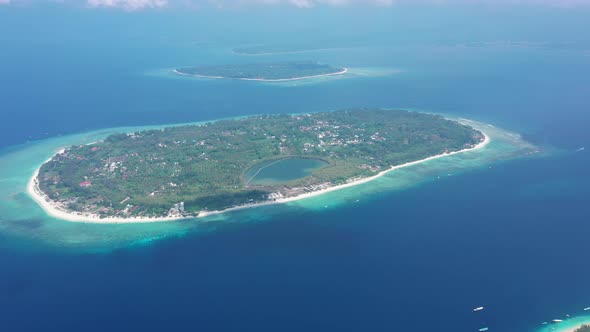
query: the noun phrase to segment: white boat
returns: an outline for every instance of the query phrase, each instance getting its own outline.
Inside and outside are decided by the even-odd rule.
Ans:
[[[479,331],[480,332],[488,331],[490,329],[487,327],[482,327],[484,328],[480,328]]]
[[[560,319],[559,319],[553,319],[554,324],[555,323],[559,323],[564,321]]]
[[[586,307],[588,308],[584,308],[584,311],[590,311],[590,307]]]
[[[484,309],[483,305],[482,307],[478,307],[473,309],[473,312],[478,312],[484,310]]]

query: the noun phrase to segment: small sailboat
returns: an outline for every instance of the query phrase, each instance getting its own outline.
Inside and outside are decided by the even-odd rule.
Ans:
[[[473,312],[478,312],[484,310],[484,309],[483,305],[482,307],[478,307],[473,309]]]

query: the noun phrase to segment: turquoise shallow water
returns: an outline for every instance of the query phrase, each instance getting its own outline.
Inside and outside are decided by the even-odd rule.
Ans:
[[[139,224],[103,225],[88,223],[76,223],[59,220],[48,216],[26,193],[26,185],[36,168],[60,149],[75,144],[85,144],[101,139],[115,132],[130,132],[154,127],[133,127],[109,129],[33,142],[2,152],[0,160],[0,194],[2,198],[0,202],[0,231],[16,238],[34,239],[46,245],[64,248],[78,248],[84,250],[110,250],[131,245],[143,245],[163,238],[182,236],[189,232],[207,232],[228,223],[270,219],[275,214],[287,213],[292,209],[318,210],[350,204],[373,193],[400,190],[414,186],[427,181],[436,181],[442,177],[454,176],[474,168],[491,167],[498,162],[520,157],[537,157],[539,150],[525,141],[517,134],[506,131],[481,123],[473,122],[474,126],[483,130],[491,139],[491,143],[483,149],[429,161],[421,164],[397,170],[368,183],[319,196],[279,205],[260,207],[190,220]],[[293,173],[284,174],[281,169],[279,176],[273,173],[268,176],[260,174],[262,181],[288,179]],[[299,171],[310,172],[308,165]]]
[[[587,239],[590,229],[590,169],[588,149],[590,62],[587,49],[588,10],[522,7],[438,5],[410,10],[401,6],[331,10],[320,8],[283,12],[284,8],[249,10],[123,13],[110,10],[64,10],[65,3],[53,6],[0,6],[0,84],[2,99],[0,132],[0,230],[0,331],[154,331],[179,330],[228,331],[433,331],[475,331],[485,325],[493,332],[539,331],[542,321],[583,314],[581,308],[589,306]],[[96,140],[108,133],[100,128],[181,123],[258,114],[318,112],[353,107],[395,107],[429,110],[482,121],[520,134],[543,149],[535,155],[519,137],[499,130],[487,150],[437,160],[400,170],[366,184],[311,199],[183,222],[142,225],[98,225],[64,222],[47,217],[24,192],[26,181],[36,167],[63,145]],[[180,78],[166,67],[293,60],[311,60],[352,69],[349,76],[277,84]],[[262,56],[242,56],[231,51],[238,46],[289,43],[306,46],[316,51]],[[472,308],[483,305],[487,310],[474,316]]]
[[[560,332],[574,332],[574,329],[584,324],[590,324],[590,316],[586,315],[570,318],[553,318],[556,319],[561,319],[564,321],[559,323],[554,323],[550,322],[538,330],[537,332],[547,332],[551,331]]]

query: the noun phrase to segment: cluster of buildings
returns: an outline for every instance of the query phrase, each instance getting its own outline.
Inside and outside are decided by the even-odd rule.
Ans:
[[[377,132],[370,135],[370,140],[366,141],[363,137],[365,136],[365,129],[361,128],[355,128],[350,125],[340,125],[330,124],[330,122],[318,120],[312,125],[302,126],[298,127],[301,131],[314,133],[318,140],[317,143],[304,143],[303,151],[307,152],[316,147],[321,148],[326,147],[356,145],[365,143],[368,144],[373,144],[373,141],[384,141],[387,139]]]
[[[168,215],[174,217],[183,216],[185,212],[185,209],[184,202],[180,202],[173,205],[171,209],[169,210]]]

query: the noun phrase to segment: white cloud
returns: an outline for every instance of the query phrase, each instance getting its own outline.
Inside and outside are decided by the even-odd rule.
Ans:
[[[106,7],[109,8],[120,8],[131,11],[149,8],[160,8],[165,7],[169,4],[167,0],[88,0],[88,6],[92,8]]]
[[[289,3],[297,7],[304,8],[309,8],[314,6],[314,2],[311,0],[288,0]]]
[[[287,0],[288,3],[297,7],[304,8],[309,8],[321,5],[332,6],[339,6],[362,5],[383,5],[387,6],[392,5],[394,0]]]
[[[590,7],[590,0],[0,0],[0,5],[37,2],[58,2],[66,4],[82,4],[90,8],[110,8],[121,9],[130,11],[168,7],[185,8],[200,8],[210,6],[221,8],[243,7],[254,6],[290,6],[300,8],[362,6],[388,6],[417,4],[446,5],[458,5],[462,4],[494,6],[513,5],[521,5],[557,7],[567,8]]]
[[[500,5],[540,5],[556,7],[567,7],[586,6],[590,6],[590,0],[434,0],[430,1],[419,1],[424,3],[431,2],[429,3],[448,4],[477,4]],[[410,0],[403,1],[407,3],[413,2]]]
[[[219,7],[253,6],[268,5],[289,5],[301,8],[309,8],[321,6],[360,6],[364,5],[371,6],[386,6],[416,4],[451,5],[455,4],[488,5],[539,5],[557,7],[567,7],[590,6],[590,0],[191,0],[197,2],[202,2],[206,1]]]
[[[301,8],[311,8],[321,6],[364,6],[389,6],[395,3],[397,0],[205,0],[209,3],[219,7],[236,7],[253,6],[276,5],[291,6]],[[196,2],[201,0],[192,0]],[[411,1],[407,1],[407,3],[411,3]]]

